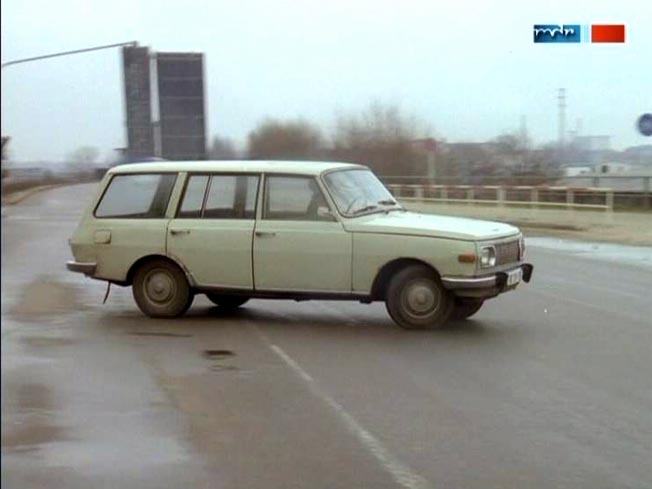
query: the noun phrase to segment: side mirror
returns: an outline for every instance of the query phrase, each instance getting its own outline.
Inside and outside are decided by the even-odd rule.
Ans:
[[[335,220],[335,218],[333,214],[329,208],[324,206],[321,206],[317,208],[317,215],[320,219],[331,220]]]

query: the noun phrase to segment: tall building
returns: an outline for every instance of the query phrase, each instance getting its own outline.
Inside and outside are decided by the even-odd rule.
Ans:
[[[202,53],[157,53],[146,47],[124,47],[123,52],[123,67],[127,133],[127,154],[129,159],[143,159],[157,157],[169,160],[199,160],[207,158],[204,83],[204,58]]]

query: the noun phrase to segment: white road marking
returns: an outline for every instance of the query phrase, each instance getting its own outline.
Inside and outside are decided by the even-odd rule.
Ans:
[[[355,435],[364,446],[376,459],[384,469],[388,471],[399,485],[407,489],[426,489],[431,487],[429,483],[410,468],[398,460],[385,448],[381,442],[366,429],[334,399],[320,389],[313,377],[309,374],[293,359],[283,350],[279,347],[266,341],[269,348],[289,366],[308,386],[312,394],[327,404],[339,417],[351,433]],[[263,334],[258,333],[264,338]]]
[[[642,293],[633,293],[622,291],[614,287],[605,287],[592,284],[585,281],[573,281],[564,276],[560,275],[559,276],[555,275],[547,274],[543,279],[537,275],[537,282],[542,281],[545,283],[547,281],[554,283],[559,283],[567,285],[575,285],[582,288],[587,288],[607,293],[613,295],[619,295],[632,298],[639,299],[643,297]]]

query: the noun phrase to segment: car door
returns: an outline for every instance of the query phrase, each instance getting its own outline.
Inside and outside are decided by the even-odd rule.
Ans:
[[[187,177],[185,188],[177,214],[170,222],[168,228],[167,252],[187,268],[198,286],[241,289],[253,289],[252,262],[252,240],[255,223],[255,210],[259,180],[259,175],[243,174],[192,174]]]
[[[253,249],[255,288],[262,291],[329,292],[351,293],[351,270],[352,238],[330,211],[329,206],[315,177],[305,176],[267,174],[265,179],[262,209],[256,222]]]

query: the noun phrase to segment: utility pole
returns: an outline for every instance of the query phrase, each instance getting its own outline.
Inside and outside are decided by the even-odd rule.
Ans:
[[[565,112],[566,108],[566,93],[565,88],[560,88],[558,95],[558,132],[558,141],[559,149],[562,151],[565,143],[565,130],[566,116]]]
[[[521,115],[520,120],[520,125],[519,136],[521,140],[521,143],[524,148],[527,148],[528,144],[528,140],[529,138],[527,128],[527,118],[525,115]]]

